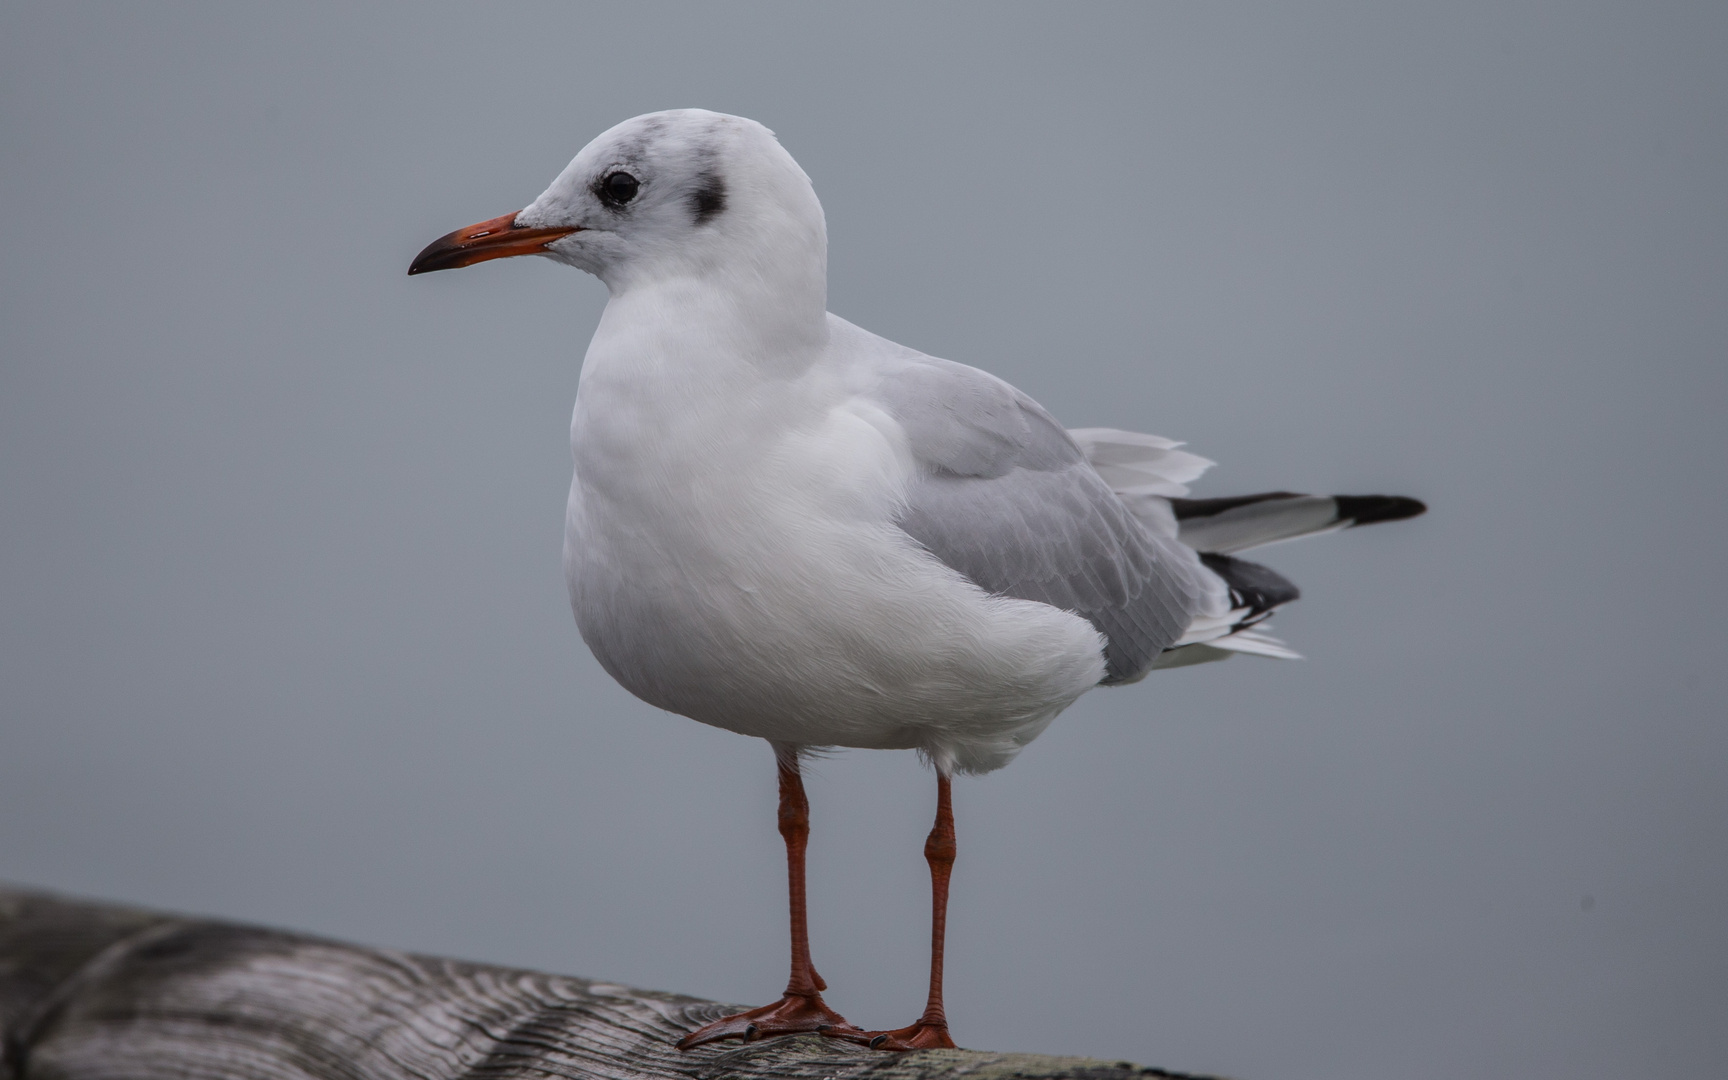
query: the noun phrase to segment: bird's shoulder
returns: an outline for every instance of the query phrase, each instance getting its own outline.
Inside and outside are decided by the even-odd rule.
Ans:
[[[855,373],[857,392],[882,409],[899,425],[919,466],[937,475],[989,479],[1004,476],[1017,469],[1047,472],[1085,465],[1085,453],[1056,419],[1030,396],[1002,379],[982,369],[925,354],[863,330],[835,316],[830,316],[833,337]]]

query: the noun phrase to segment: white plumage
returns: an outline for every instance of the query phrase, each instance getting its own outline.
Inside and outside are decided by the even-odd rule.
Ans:
[[[599,276],[611,295],[585,358],[570,432],[574,462],[563,562],[581,636],[609,673],[641,699],[696,720],[775,742],[781,756],[781,821],[793,870],[793,972],[783,1002],[715,1023],[682,1043],[808,1030],[898,1047],[950,1045],[941,1008],[941,929],[953,840],[948,775],[1002,767],[1081,694],[1098,685],[1135,682],[1152,670],[1246,654],[1295,656],[1265,631],[1264,618],[1298,593],[1282,577],[1230,554],[1274,540],[1421,512],[1414,500],[1279,494],[1192,501],[1187,486],[1212,464],[1165,438],[1108,429],[1065,430],[1037,403],[993,375],[895,345],[827,312],[825,218],[808,178],[764,126],[737,117],[686,109],[634,118],[598,137],[526,210],[455,232],[428,247],[409,272],[443,269],[506,255],[543,254]],[[940,810],[927,851],[937,891],[930,1004],[918,1026],[880,1035],[853,1030],[822,1004],[802,925],[803,804],[797,752],[815,746],[918,749],[937,766]]]
[[[700,110],[678,110],[631,119],[597,138],[522,212],[453,234],[424,252],[415,273],[507,254],[540,253],[600,276],[611,295],[584,362],[571,431],[574,464],[564,556],[571,600],[584,640],[610,673],[643,700],[716,726],[786,744],[920,749],[945,771],[1001,767],[1081,693],[1101,683],[1133,683],[1152,670],[1245,653],[1295,656],[1264,632],[1263,618],[1297,591],[1268,570],[1222,557],[1260,543],[1350,525],[1329,496],[1256,497],[1223,507],[1187,500],[1188,486],[1212,463],[1161,437],[1098,428],[1067,431],[1027,396],[983,371],[918,354],[827,313],[825,218],[808,178],[761,124]]]

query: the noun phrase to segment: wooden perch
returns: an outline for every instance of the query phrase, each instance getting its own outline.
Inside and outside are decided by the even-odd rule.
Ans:
[[[198,1078],[388,1080],[475,1080],[506,1077],[725,1080],[777,1077],[817,1080],[929,1080],[933,1078],[1119,1080],[1183,1076],[1127,1063],[959,1050],[886,1053],[810,1036],[717,1044],[683,1054],[672,1046],[681,1035],[736,1008],[688,997],[572,978],[346,945],[291,933],[0,889],[0,1080]]]

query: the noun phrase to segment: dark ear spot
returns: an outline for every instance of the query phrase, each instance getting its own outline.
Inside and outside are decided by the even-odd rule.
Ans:
[[[717,173],[707,172],[698,177],[696,186],[689,196],[689,204],[695,225],[704,225],[725,210],[727,194],[725,183]]]

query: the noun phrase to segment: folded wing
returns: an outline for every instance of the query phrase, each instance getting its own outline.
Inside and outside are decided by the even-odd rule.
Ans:
[[[1010,385],[978,369],[909,352],[881,364],[874,398],[902,425],[921,470],[898,525],[937,558],[992,594],[1046,603],[1086,617],[1106,639],[1107,684],[1139,679],[1205,615],[1223,613],[1225,587],[1177,537],[1174,529],[1148,529],[1087,458],[1080,445],[1039,405]],[[1169,467],[1196,472],[1192,455],[1179,455]]]

